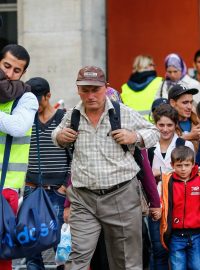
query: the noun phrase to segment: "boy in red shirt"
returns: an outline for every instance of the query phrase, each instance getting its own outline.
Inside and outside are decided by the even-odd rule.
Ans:
[[[164,247],[169,249],[171,270],[183,270],[187,269],[198,270],[200,263],[200,177],[198,173],[198,167],[194,162],[194,153],[188,146],[179,146],[172,151],[171,158],[171,164],[174,170],[173,174],[163,175],[162,198],[163,210],[161,224],[161,241]]]

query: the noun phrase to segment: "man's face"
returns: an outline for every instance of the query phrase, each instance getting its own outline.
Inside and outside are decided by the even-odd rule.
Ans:
[[[86,111],[94,111],[99,110],[104,108],[105,101],[106,97],[106,86],[78,86],[78,93],[85,107]]]
[[[173,163],[175,164],[171,164],[172,166],[172,167],[180,178],[182,180],[189,180],[191,173],[192,169],[194,166],[194,165],[191,160],[186,160],[184,161],[177,161]]]
[[[193,95],[191,94],[184,94],[180,96],[176,101],[172,99],[170,101],[170,105],[176,109],[178,113],[179,117],[179,120],[184,121],[191,117],[192,108],[193,100]]]
[[[194,66],[198,74],[200,74],[200,57],[197,57],[196,62],[195,61]]]
[[[6,75],[7,79],[10,80],[19,80],[25,72],[24,68],[25,70],[26,61],[24,60],[20,60],[14,56],[9,52],[8,51],[5,55],[5,56],[0,62],[0,69],[2,69]]]

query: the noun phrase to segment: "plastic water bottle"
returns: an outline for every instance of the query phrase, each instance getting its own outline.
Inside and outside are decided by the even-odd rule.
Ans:
[[[57,247],[55,258],[55,261],[57,265],[61,265],[65,263],[68,259],[71,251],[71,239],[70,228],[69,224],[64,223],[62,226],[61,231],[61,237],[60,242]]]

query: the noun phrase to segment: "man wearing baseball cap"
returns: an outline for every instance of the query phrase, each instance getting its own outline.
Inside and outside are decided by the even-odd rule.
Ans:
[[[103,227],[110,270],[137,270],[142,269],[142,220],[141,205],[138,190],[138,184],[136,176],[139,169],[130,151],[124,152],[120,145],[124,144],[129,146],[130,150],[134,150],[135,145],[148,148],[154,145],[159,140],[159,135],[158,131],[152,124],[148,122],[138,113],[120,103],[121,123],[122,128],[112,131],[109,119],[109,110],[114,110],[113,104],[106,95],[107,84],[104,72],[99,67],[91,66],[86,66],[79,71],[76,83],[81,101],[75,107],[80,113],[80,119],[78,133],[71,128],[71,111],[68,110],[61,123],[53,132],[52,137],[55,144],[61,147],[68,147],[74,142],[74,148],[71,172],[72,176],[72,186],[68,188],[68,192],[71,203],[70,225],[72,237],[72,252],[69,260],[66,264],[66,269],[77,270],[88,270],[91,259],[94,251],[102,228]]]
[[[168,98],[170,105],[176,109],[178,113],[179,117],[179,129],[177,132],[183,139],[192,141],[194,145],[195,149],[196,153],[197,152],[199,147],[200,131],[200,125],[197,119],[196,115],[193,111],[193,95],[197,94],[199,92],[198,89],[193,88],[189,89],[182,84],[176,84],[176,85],[172,87],[169,91]]]

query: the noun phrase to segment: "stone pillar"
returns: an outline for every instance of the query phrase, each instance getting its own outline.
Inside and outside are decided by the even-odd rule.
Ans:
[[[101,67],[105,70],[106,65],[105,40],[105,0],[20,0],[18,3],[18,43],[24,46],[30,54],[31,58],[31,62],[26,74],[23,78],[25,81],[34,76],[40,76],[46,78],[50,84],[52,92],[52,102],[54,103],[60,99],[64,99],[66,108],[73,107],[79,99],[77,93],[75,82],[78,71],[82,66],[89,65],[96,65]]]

